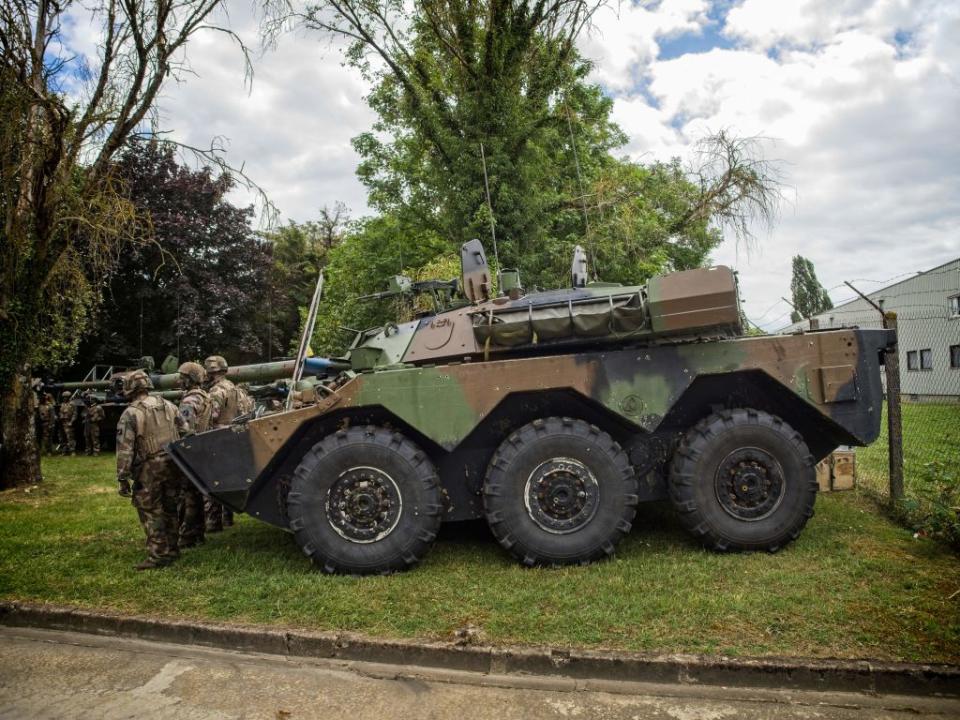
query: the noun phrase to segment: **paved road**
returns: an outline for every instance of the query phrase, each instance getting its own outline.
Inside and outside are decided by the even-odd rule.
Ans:
[[[681,686],[617,685],[612,692],[590,692],[579,689],[574,681],[554,678],[502,678],[447,671],[357,663],[305,660],[78,634],[0,627],[0,718],[90,718],[96,720],[135,718],[191,720],[200,719],[262,718],[266,720],[298,720],[305,718],[368,720],[442,718],[481,720],[580,718],[587,720],[738,720],[826,718],[875,720],[926,717],[960,718],[960,702],[844,694],[781,692]]]

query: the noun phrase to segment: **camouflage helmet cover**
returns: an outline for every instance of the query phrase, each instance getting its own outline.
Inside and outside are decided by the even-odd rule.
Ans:
[[[153,390],[153,384],[148,374],[143,370],[136,370],[123,377],[123,391],[125,395],[130,395],[139,390]]]
[[[228,368],[227,362],[223,356],[216,355],[207,357],[204,363],[204,369],[209,373],[225,372]]]
[[[206,372],[203,366],[195,362],[185,362],[179,366],[178,373],[181,375],[190,378],[190,380],[199,385],[206,381]]]
[[[61,400],[66,400],[71,398],[72,396],[70,392],[68,391],[63,391],[61,394]]]

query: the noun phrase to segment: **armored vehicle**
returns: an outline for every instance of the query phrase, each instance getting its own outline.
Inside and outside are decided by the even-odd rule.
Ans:
[[[462,283],[427,283],[430,293],[443,286],[462,298],[414,320],[359,332],[335,377],[316,383],[316,402],[182,440],[170,446],[171,455],[194,484],[228,506],[291,532],[302,549],[323,571],[358,574],[400,571],[425,558],[442,522],[484,518],[501,546],[526,566],[586,563],[610,556],[631,527],[638,503],[669,498],[685,528],[715,551],[775,551],[796,538],[812,514],[817,490],[814,465],[839,445],[865,445],[877,438],[881,419],[880,362],[896,341],[893,331],[853,329],[754,337],[743,336],[736,275],[724,266],[657,276],[641,287],[587,282],[585,255],[576,249],[569,289],[525,293],[515,273],[504,273],[496,297],[482,246],[474,240],[462,246]],[[396,292],[411,288],[398,278]]]

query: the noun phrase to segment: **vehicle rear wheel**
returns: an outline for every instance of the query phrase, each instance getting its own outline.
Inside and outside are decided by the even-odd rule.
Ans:
[[[525,565],[546,565],[583,564],[613,555],[616,544],[630,531],[638,500],[636,476],[623,450],[608,434],[582,420],[551,417],[534,421],[517,430],[501,444],[489,465],[483,491],[486,518],[493,533],[501,545]]]
[[[774,552],[797,537],[813,512],[817,489],[813,459],[801,435],[776,416],[752,409],[726,410],[705,418],[687,433],[673,458],[670,474],[670,497],[683,525],[706,546],[715,550],[763,550]]]
[[[327,436],[307,453],[295,471],[287,501],[289,524],[301,549],[323,572],[356,574],[389,573],[409,568],[421,560],[433,545],[441,520],[441,496],[436,468],[424,452],[402,434],[377,427],[351,427]]]

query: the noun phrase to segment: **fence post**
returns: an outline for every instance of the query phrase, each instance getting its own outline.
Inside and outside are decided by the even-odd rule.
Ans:
[[[896,344],[893,349],[886,352],[884,360],[887,396],[888,455],[889,463],[889,484],[891,503],[904,498],[903,460],[903,448],[900,379],[898,348]],[[893,312],[884,312],[883,317],[883,328],[897,330],[897,315]]]

